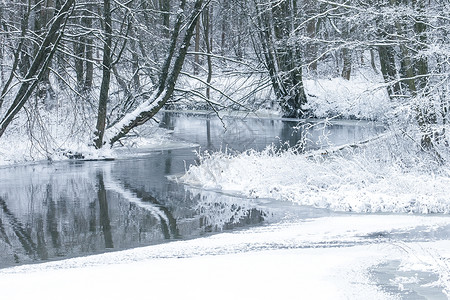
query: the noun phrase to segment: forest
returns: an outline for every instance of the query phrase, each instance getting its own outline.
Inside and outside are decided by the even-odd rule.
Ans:
[[[450,298],[450,0],[9,0],[0,0],[0,295],[6,299],[108,299],[152,298],[161,299],[443,299]]]
[[[449,41],[450,5],[447,0],[382,0],[370,1],[348,0],[331,1],[325,0],[198,0],[194,1],[154,0],[15,0],[0,2],[0,91],[0,141],[5,151],[23,144],[38,156],[46,158],[77,150],[81,144],[96,149],[112,146],[150,120],[162,109],[204,109],[217,113],[224,110],[239,110],[252,112],[262,109],[272,109],[287,118],[329,117],[334,118],[369,119],[381,121],[415,143],[418,149],[428,153],[442,164],[448,157],[448,146],[450,45]],[[348,113],[359,110],[360,99],[344,108],[328,109],[308,85],[339,79],[335,85],[346,85],[352,90],[352,79],[361,77],[364,72],[368,83],[359,98],[377,94],[370,105],[383,113]],[[333,96],[333,85],[328,92]]]

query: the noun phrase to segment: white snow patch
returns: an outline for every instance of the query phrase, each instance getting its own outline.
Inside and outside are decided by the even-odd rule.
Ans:
[[[450,180],[446,172],[436,174],[416,171],[408,171],[394,161],[381,160],[382,152],[372,156],[362,152],[347,156],[332,155],[326,159],[297,154],[292,151],[276,152],[271,147],[261,152],[249,151],[236,155],[219,152],[210,154],[206,153],[200,157],[200,165],[191,166],[181,180],[187,184],[209,188],[236,192],[249,197],[272,198],[291,201],[303,205],[307,205],[339,211],[368,212],[431,213],[450,213],[450,198],[448,192]],[[379,144],[370,146],[375,153],[379,150]]]
[[[381,75],[376,73],[370,68],[361,68],[353,70],[350,80],[346,80],[341,77],[334,77],[310,79],[304,77],[303,81],[307,98],[307,103],[303,108],[308,110],[317,118],[337,117],[347,119],[384,120],[389,112],[393,110],[394,103],[390,101],[384,81]],[[235,110],[257,110],[258,115],[271,114],[279,117],[282,113],[272,89],[270,81],[266,74],[255,73],[245,76],[239,73],[213,74],[211,85],[217,88],[211,90],[211,96],[218,110],[225,108],[231,108]],[[179,82],[185,89],[194,90],[200,94],[204,94],[206,87],[202,78],[198,79],[181,75]],[[193,94],[191,98],[186,99],[184,93],[179,102],[183,108],[210,108],[205,102],[203,98]]]
[[[0,270],[0,284],[4,299],[44,298],[49,299],[88,299],[95,298],[122,299],[139,298],[145,295],[160,299],[334,299],[396,299],[395,295],[388,294],[373,282],[370,276],[370,268],[391,259],[401,260],[404,266],[411,265],[410,269],[423,267],[415,265],[412,255],[405,255],[405,249],[390,243],[361,244],[351,247],[324,247],[327,243],[360,241],[369,233],[383,231],[408,231],[419,225],[428,227],[448,225],[450,221],[448,217],[437,217],[373,215],[343,215],[332,217],[303,220],[297,222],[281,223],[197,239],[67,260]],[[449,241],[425,243],[431,251],[439,251],[438,259],[449,255]],[[424,244],[410,243],[405,245],[412,249]],[[444,271],[438,270],[441,277],[447,276]]]
[[[386,88],[382,83],[382,78],[378,78],[372,75],[368,78],[362,74],[357,74],[349,80],[343,79],[342,77],[316,80],[305,80],[305,89],[308,96],[308,101],[304,108],[312,111],[316,117],[322,118],[338,116],[341,118],[350,118],[374,120],[384,119],[387,113],[392,110],[392,104],[389,99]]]

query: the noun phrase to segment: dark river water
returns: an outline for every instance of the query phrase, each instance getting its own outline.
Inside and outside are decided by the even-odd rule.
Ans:
[[[189,239],[221,231],[265,224],[284,217],[284,209],[268,201],[252,200],[224,194],[220,192],[196,190],[168,179],[168,176],[181,175],[189,165],[196,162],[196,150],[217,150],[242,151],[248,149],[262,150],[271,143],[280,148],[301,143],[306,150],[363,140],[382,132],[382,128],[363,122],[340,122],[326,127],[320,124],[306,130],[296,122],[268,119],[224,117],[222,121],[212,115],[196,114],[164,113],[161,117],[160,126],[172,130],[172,139],[199,145],[194,147],[176,147],[169,149],[163,147],[159,150],[126,150],[127,157],[111,161],[69,161],[0,168],[0,268],[21,264],[34,263],[65,258],[88,255],[166,242],[178,239]]]

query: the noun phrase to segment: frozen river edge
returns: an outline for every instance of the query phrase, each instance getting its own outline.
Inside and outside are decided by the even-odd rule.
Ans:
[[[450,292],[449,282],[450,266],[450,217],[446,214],[412,214],[421,210],[393,214],[389,206],[371,205],[372,213],[337,213],[330,216],[321,214],[304,217],[288,216],[284,219],[264,226],[248,228],[195,239],[52,262],[22,266],[0,270],[0,288],[5,299],[68,299],[120,299],[147,296],[158,299],[401,299],[447,299]],[[233,178],[236,182],[220,182],[215,175],[211,188],[234,191],[260,198],[267,197],[265,189],[255,189],[255,181],[261,187],[267,187],[267,193],[277,192],[281,196],[292,194],[292,182],[316,184],[318,188],[309,195],[327,195],[316,203],[286,203],[300,207],[305,204],[321,207],[322,199],[335,199],[334,203],[341,203],[342,194],[348,199],[364,199],[371,190],[380,200],[379,191],[391,202],[393,195],[405,199],[402,193],[417,195],[415,189],[419,189],[431,199],[443,199],[436,204],[448,205],[447,178],[422,175],[419,181],[416,173],[408,174],[391,170],[388,163],[383,170],[367,153],[357,161],[338,157],[333,160],[331,165],[312,165],[310,160],[301,160],[298,169],[309,176],[305,182],[292,175],[292,163],[296,161],[287,152],[286,156],[255,154],[256,162],[264,162],[263,167],[288,166],[275,172],[249,172],[254,175],[266,174],[260,177],[248,177],[248,168],[243,168],[239,158],[245,158],[248,167],[254,162],[245,156],[228,158],[219,155],[212,160],[213,170],[225,179]],[[245,176],[222,176],[232,171],[246,169]],[[297,186],[300,193],[294,200],[308,200],[301,186]],[[358,208],[360,212],[367,212],[367,206],[350,203],[353,209]],[[347,185],[325,185],[323,179]],[[446,206],[425,206],[438,208],[434,212],[446,211]],[[397,201],[397,207],[406,207],[402,201]],[[390,209],[381,214],[378,207]],[[355,193],[355,188],[359,188],[364,194]],[[428,193],[426,188],[433,188],[433,193]],[[341,188],[334,192],[333,187]]]
[[[4,299],[60,299],[61,295],[66,299],[120,299],[147,296],[171,299],[305,299],[446,299],[449,289],[448,275],[450,240],[396,241],[395,234],[414,232],[420,226],[420,231],[431,233],[441,228],[450,226],[450,217],[428,217],[408,215],[354,215],[344,214],[339,216],[284,222],[201,238],[98,255],[0,270],[0,285]],[[384,266],[392,262],[398,262],[398,271],[411,276],[396,276],[389,278],[389,273],[374,275],[378,266]],[[423,282],[424,277],[437,279],[433,282]]]

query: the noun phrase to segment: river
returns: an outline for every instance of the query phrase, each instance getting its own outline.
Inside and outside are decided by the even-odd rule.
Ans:
[[[81,161],[75,160],[0,168],[0,268],[23,264],[88,255],[166,242],[176,239],[187,239],[244,226],[257,225],[284,217],[284,212],[265,203],[212,191],[199,193],[167,178],[183,173],[190,164],[196,163],[196,151],[243,151],[249,149],[261,150],[272,144],[279,148],[298,144],[301,140],[307,149],[326,147],[328,143],[339,144],[363,140],[380,132],[381,127],[365,122],[344,122],[326,126],[318,123],[305,134],[298,122],[275,119],[262,119],[251,117],[224,117],[220,119],[211,114],[189,113],[164,113],[161,118],[160,127],[171,130],[172,141],[184,142],[170,149],[163,145],[156,149],[123,149],[123,158],[112,161]],[[196,146],[187,147],[186,142]]]
[[[166,258],[253,252],[263,253],[285,249],[298,249],[302,255],[332,257],[332,261],[339,261],[339,256],[345,257],[359,254],[366,262],[366,256],[383,254],[383,259],[367,258],[368,264],[363,275],[356,273],[350,284],[355,286],[364,285],[382,290],[401,299],[447,299],[437,281],[446,284],[446,261],[435,252],[427,250],[426,246],[437,247],[445,246],[450,237],[450,219],[445,215],[383,214],[364,214],[338,213],[327,210],[301,206],[271,199],[251,199],[218,191],[186,186],[175,180],[192,164],[198,163],[197,152],[261,150],[271,145],[277,148],[299,145],[302,151],[363,141],[380,134],[384,128],[375,124],[358,121],[314,121],[307,123],[277,119],[234,116],[225,116],[220,120],[212,114],[202,113],[165,113],[161,117],[160,127],[169,130],[172,140],[151,148],[126,148],[117,150],[118,158],[111,161],[92,161],[74,160],[0,168],[0,268],[53,261],[82,256],[92,257],[96,254],[159,244],[142,252],[145,258]],[[420,264],[429,261],[429,266],[436,265],[437,270],[432,268],[406,269],[402,262],[408,257],[413,261],[418,257]],[[197,238],[228,231],[231,235],[215,235],[216,240],[208,240],[212,245],[205,247]],[[166,244],[176,240],[186,240],[195,246],[185,248],[182,253],[176,244]],[[358,283],[359,277],[371,279],[369,283]],[[318,265],[308,271],[314,274],[313,270],[323,265]]]

